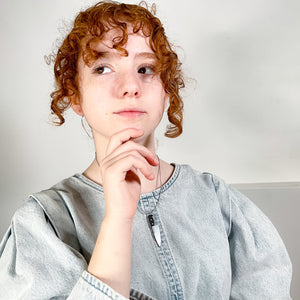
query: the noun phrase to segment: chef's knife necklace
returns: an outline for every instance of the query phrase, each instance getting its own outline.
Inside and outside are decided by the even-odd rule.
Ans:
[[[161,170],[160,165],[160,160],[158,156],[157,154],[157,156],[159,163],[158,170],[158,174],[156,182],[156,188],[158,185],[158,176],[160,179],[160,188],[157,201],[156,200],[155,207],[149,212],[147,213],[143,212],[137,205],[137,209],[141,214],[145,215],[147,220],[153,237],[155,241],[159,248],[161,245],[161,237],[160,230],[158,225],[155,225],[155,223],[152,212],[155,210],[159,202],[162,188]],[[95,154],[95,158],[96,162],[100,168],[100,165],[98,161],[96,153]]]
[[[150,212],[146,213],[139,208],[139,205],[137,208],[140,213],[146,216],[152,235],[155,241],[159,248],[161,245],[161,236],[159,226],[156,224],[155,223],[152,212],[155,210],[159,202],[162,188],[161,170],[160,167],[160,160],[158,156],[157,156],[159,163],[158,174],[156,184],[156,188],[158,185],[158,176],[160,179],[160,186],[161,186],[158,194],[158,198],[156,201],[155,206]]]

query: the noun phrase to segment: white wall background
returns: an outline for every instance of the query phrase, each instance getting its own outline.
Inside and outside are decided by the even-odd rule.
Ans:
[[[188,163],[200,170],[216,173],[230,183],[291,182],[300,182],[300,0],[186,0],[157,0],[157,14],[165,25],[167,34],[172,42],[179,47],[178,52],[182,60],[186,76],[195,79],[188,82],[188,89],[184,92],[185,104],[184,135],[174,140],[163,138],[163,125],[158,132],[159,145],[158,152],[164,159],[181,163]],[[49,102],[53,84],[52,67],[45,65],[44,56],[52,52],[56,39],[62,37],[65,27],[80,9],[84,9],[95,1],[85,0],[54,0],[50,1],[32,0],[21,1],[13,0],[1,0],[0,5],[0,117],[1,197],[0,236],[4,233],[14,211],[30,193],[46,188],[63,178],[84,170],[93,158],[93,145],[82,129],[79,118],[71,112],[67,114],[67,122],[63,127],[57,128],[49,124]]]

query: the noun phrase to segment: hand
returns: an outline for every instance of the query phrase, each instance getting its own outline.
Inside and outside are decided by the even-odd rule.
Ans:
[[[106,151],[106,155],[104,159],[99,162],[101,171],[105,200],[105,217],[112,217],[125,220],[133,220],[136,213],[137,207],[141,192],[141,182],[137,171],[149,180],[155,180],[155,175],[151,167],[152,166],[157,166],[159,163],[155,154],[145,147],[133,141],[132,139],[141,137],[143,135],[143,131],[138,129],[130,128],[121,131],[115,134],[110,139]]]

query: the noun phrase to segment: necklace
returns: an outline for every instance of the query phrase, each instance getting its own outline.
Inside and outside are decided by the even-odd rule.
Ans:
[[[156,243],[159,248],[161,245],[161,236],[159,226],[156,224],[152,214],[157,207],[158,203],[159,203],[162,187],[161,171],[160,164],[160,160],[158,156],[157,156],[159,163],[157,176],[156,185],[157,188],[158,184],[158,176],[160,179],[160,187],[158,195],[158,199],[157,199],[154,207],[150,212],[146,213],[139,208],[139,206],[137,206],[137,210],[142,214],[146,216],[147,222],[149,226],[152,236]],[[97,158],[96,151],[95,153],[95,158],[96,162],[100,168],[100,165]]]
[[[139,206],[137,206],[137,210],[142,214],[145,215],[150,229],[152,236],[156,243],[159,248],[161,245],[161,236],[159,226],[156,224],[152,214],[155,209],[156,209],[159,202],[162,188],[161,170],[160,167],[160,160],[158,156],[159,165],[157,177],[156,186],[158,186],[158,174],[160,178],[160,187],[158,195],[158,199],[157,199],[154,207],[150,212],[146,213],[139,208]]]

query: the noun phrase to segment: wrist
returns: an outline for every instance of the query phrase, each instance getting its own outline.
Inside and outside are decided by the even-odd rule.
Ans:
[[[133,223],[134,217],[126,217],[116,214],[107,214],[105,213],[102,223],[103,224],[111,224],[115,226],[119,226],[117,225],[128,227],[132,227]]]

